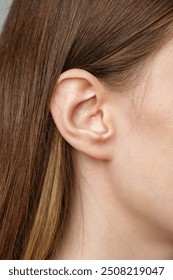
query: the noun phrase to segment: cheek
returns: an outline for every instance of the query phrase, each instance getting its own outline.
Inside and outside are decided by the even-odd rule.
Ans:
[[[172,98],[163,99],[164,94],[161,91],[160,95],[153,94],[149,99],[144,102],[140,117],[135,123],[131,132],[131,144],[136,142],[136,148],[140,150],[138,150],[138,154],[142,160],[143,159],[145,163],[145,168],[152,178],[158,178],[160,182],[162,176],[167,178],[167,179],[173,176],[172,170],[173,162],[173,113]],[[169,181],[166,182],[169,183]]]
[[[154,83],[154,86],[152,86],[151,91],[145,97],[142,104],[138,107],[140,111],[139,112],[138,118],[136,118],[136,115],[132,118],[129,124],[129,137],[128,141],[131,148],[130,155],[133,159],[138,157],[137,163],[141,164],[136,168],[143,168],[143,172],[145,172],[147,178],[149,177],[151,181],[157,182],[160,187],[165,188],[171,184],[172,187],[173,177],[173,131],[173,85],[172,87],[172,92],[169,84],[169,90],[165,92],[163,85],[163,83]],[[169,191],[173,191],[171,186]]]
[[[151,219],[152,223],[156,223],[161,226],[170,230],[173,232],[173,113],[168,116],[168,111],[161,110],[161,105],[155,106],[153,111],[148,103],[148,106],[144,107],[139,120],[134,121],[126,134],[119,141],[118,155],[119,161],[119,175],[121,178],[121,186],[119,195],[120,195],[123,201],[142,215]]]

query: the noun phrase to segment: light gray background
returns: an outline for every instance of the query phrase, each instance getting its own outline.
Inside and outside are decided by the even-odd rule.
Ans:
[[[12,2],[12,0],[0,0],[0,33],[2,29],[2,26],[8,13],[10,6]]]

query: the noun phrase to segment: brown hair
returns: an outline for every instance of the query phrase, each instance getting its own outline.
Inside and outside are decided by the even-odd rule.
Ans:
[[[137,69],[167,41],[172,36],[173,4],[172,0],[83,0],[50,0],[32,1],[14,0],[0,36],[0,155],[0,259],[49,259],[54,248],[59,244],[68,210],[69,203],[72,192],[74,173],[74,165],[69,144],[65,141],[56,128],[49,109],[50,102],[56,82],[61,73],[72,68],[80,68],[90,72],[111,88],[119,87],[120,89],[132,84],[133,77],[138,73]]]

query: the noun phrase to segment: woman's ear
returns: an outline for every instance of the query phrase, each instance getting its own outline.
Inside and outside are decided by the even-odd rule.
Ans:
[[[96,159],[106,160],[110,160],[111,156],[111,139],[113,135],[113,130],[112,126],[108,100],[106,90],[97,78],[85,70],[79,69],[72,69],[65,72],[63,72],[58,80],[54,90],[50,105],[50,110],[55,123],[59,131],[66,141],[75,149],[86,154],[87,155]]]

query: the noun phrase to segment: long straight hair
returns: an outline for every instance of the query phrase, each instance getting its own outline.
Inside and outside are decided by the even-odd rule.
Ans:
[[[62,72],[74,68],[79,68],[90,72],[103,82],[109,87],[122,89],[131,85],[134,79],[144,63],[172,37],[173,8],[173,0],[167,0],[78,0],[14,0],[0,36],[0,259],[51,259],[53,251],[60,243],[72,193],[74,177],[74,165],[70,146],[60,134],[55,125],[50,112],[49,105],[56,82]]]

